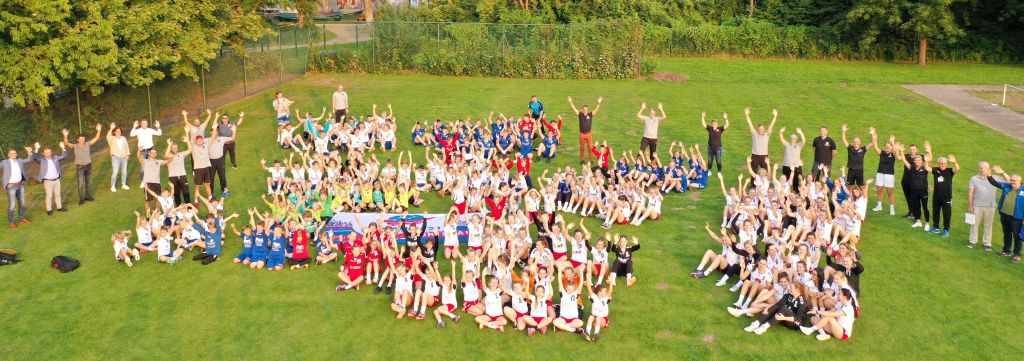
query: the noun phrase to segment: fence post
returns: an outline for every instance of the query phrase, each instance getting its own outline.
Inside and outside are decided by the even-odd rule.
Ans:
[[[297,46],[297,35],[298,29],[296,28],[297,29],[293,29],[293,45],[294,55],[296,55],[296,57],[298,53]]]
[[[150,88],[150,84],[146,84],[147,90],[147,97],[148,109],[149,119],[154,119],[153,115],[152,104],[151,92]]]
[[[242,54],[241,57],[242,62],[243,84],[243,92],[244,96],[248,96],[247,89],[247,79],[246,58],[246,54]]]
[[[436,49],[439,54],[440,52],[441,40],[440,35],[441,25],[440,23],[436,23]]]
[[[327,32],[326,25],[328,24],[323,24],[322,31],[323,37],[322,35],[323,43],[323,47],[326,48],[327,44],[326,45],[327,37]]]
[[[77,115],[79,127],[79,134],[83,133],[82,122],[82,115],[80,101],[80,88],[77,84],[75,90],[76,97],[76,101]]]
[[[201,67],[201,74],[200,72],[201,78],[201,83],[203,99],[203,107],[204,109],[208,108],[207,101],[207,93],[205,85],[205,69]]]
[[[1004,106],[1005,106],[1006,100],[1006,94],[1008,89],[1008,85],[1006,84],[1004,84],[1004,89],[1003,89],[1001,105]]]
[[[283,45],[282,36],[280,31],[280,27],[278,27],[279,41],[279,50],[278,48],[279,54],[279,84],[283,82],[283,66],[284,68]]]

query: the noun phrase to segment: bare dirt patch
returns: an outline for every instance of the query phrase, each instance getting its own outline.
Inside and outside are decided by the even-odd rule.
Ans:
[[[710,344],[715,342],[716,340],[716,336],[713,334],[705,334],[701,336],[701,340],[705,342]]]
[[[690,78],[684,75],[672,72],[657,71],[653,73],[651,77],[656,80],[660,82],[679,82],[688,81]]]
[[[670,286],[666,283],[664,282],[660,282],[655,285],[656,289],[662,291],[666,291],[668,290]]]
[[[672,338],[675,334],[669,330],[662,330],[657,333],[657,337],[658,337],[663,340],[667,340]]]

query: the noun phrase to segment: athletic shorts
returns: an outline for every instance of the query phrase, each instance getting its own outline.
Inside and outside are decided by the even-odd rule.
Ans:
[[[894,188],[894,174],[890,174],[876,173],[875,180],[876,187],[890,188]]]
[[[387,150],[392,150],[393,148],[393,143],[390,141],[385,141],[384,144],[384,149]]]
[[[241,261],[251,261],[251,254],[246,252],[243,252],[235,257],[236,260]]]
[[[541,323],[544,319],[546,317],[542,317],[530,316],[537,324]]]
[[[464,202],[454,204],[457,210],[459,215],[466,213],[467,204],[468,203],[464,201]]]
[[[607,316],[603,317],[599,316],[595,316],[597,320],[598,324],[602,328],[606,328],[610,326],[610,321],[608,317]]]
[[[849,337],[847,330],[843,329],[843,333],[841,338],[839,339],[842,341],[846,341],[850,338]]]
[[[463,310],[464,312],[468,312],[470,308],[471,308],[476,305],[479,304],[479,301],[464,301]]]
[[[193,180],[195,185],[208,184],[212,184],[211,168],[207,167],[206,168],[194,169],[194,178]]]
[[[513,310],[513,311],[515,314],[515,320],[517,321],[521,318],[527,316],[528,316],[528,312],[526,313],[521,313],[517,311]]]
[[[273,268],[284,265],[284,261],[285,260],[281,259],[272,258],[267,261],[266,266],[268,268]]]
[[[600,263],[596,263],[595,262],[594,267],[596,273],[600,274],[605,266],[604,264]]]
[[[473,251],[482,252],[483,247],[481,246],[469,246],[468,249],[468,251]]]
[[[559,316],[558,318],[562,320],[567,324],[570,324],[575,322],[579,320],[578,318],[567,318]]]
[[[482,316],[484,316],[488,318],[489,322],[493,322],[497,321],[503,317],[502,315],[496,316],[486,315],[486,314]]]
[[[457,307],[453,304],[447,304],[443,305],[449,313],[453,313]]]
[[[554,260],[558,260],[564,257],[566,257],[567,253],[568,252],[554,252],[553,250],[552,255],[553,253],[553,258]]]
[[[159,194],[162,192],[160,183],[145,183],[146,189],[147,189],[153,192],[154,193]],[[149,192],[145,192],[147,202],[155,200],[155,197]]]
[[[363,270],[354,269],[352,270],[347,270],[346,273],[350,281],[353,281],[363,276],[364,273]]]
[[[583,263],[570,259],[570,262],[573,268],[576,268],[584,264],[585,263]]]

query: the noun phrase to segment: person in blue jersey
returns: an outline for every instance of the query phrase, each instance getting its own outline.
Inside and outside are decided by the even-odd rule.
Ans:
[[[266,223],[255,223],[255,230],[253,238],[249,265],[251,269],[263,269],[266,265],[268,254],[268,249],[270,241],[270,235]],[[269,222],[265,220],[264,222]]]
[[[541,101],[540,101],[535,94],[533,97],[532,95],[528,104],[528,109],[530,117],[534,119],[539,119],[544,112],[544,107]]]
[[[411,141],[413,145],[420,145],[429,146],[429,137],[425,135],[427,129],[423,127],[419,121],[417,121],[411,130]]]
[[[333,242],[333,230],[331,233],[325,232],[320,232],[317,237],[314,245],[317,249],[316,264],[320,265],[337,260],[338,254],[335,250]]]
[[[688,171],[680,164],[673,163],[671,166],[669,166],[665,176],[665,180],[660,189],[662,193],[668,193],[669,191],[684,192],[688,189]]]
[[[270,238],[268,246],[269,250],[266,265],[266,269],[270,271],[279,271],[283,269],[286,258],[286,249],[288,241],[284,225],[277,224],[277,225],[272,226],[274,232]]]
[[[516,139],[516,144],[519,150],[519,154],[525,157],[533,152],[532,133],[525,132],[521,131]]]
[[[255,236],[251,225],[252,221],[251,209],[250,212],[250,224],[244,225],[241,231],[238,230],[234,223],[230,225],[235,234],[242,239],[243,246],[243,250],[233,259],[233,263],[238,264],[249,265],[252,261],[253,243]]]
[[[556,157],[557,153],[558,138],[557,137],[558,133],[554,132],[547,132],[542,139],[542,143],[538,149],[538,151],[543,159],[544,158],[548,162],[549,162]]]
[[[515,139],[512,134],[511,130],[505,129],[498,136],[498,140],[497,145],[498,153],[502,155],[507,155],[511,153],[512,149],[515,144]]]
[[[689,177],[689,187],[692,189],[705,189],[708,183],[708,179],[710,175],[710,171],[706,162],[702,155],[700,154],[699,149],[695,146],[692,154],[693,158],[691,160],[691,171]]]
[[[200,222],[196,217],[196,222],[192,224],[194,230],[204,237],[203,250],[200,254],[193,256],[193,261],[201,261],[204,266],[214,262],[221,257],[222,251],[223,229],[223,223],[227,220],[217,215],[210,213],[206,218],[205,222]],[[237,217],[237,213],[228,218]]]

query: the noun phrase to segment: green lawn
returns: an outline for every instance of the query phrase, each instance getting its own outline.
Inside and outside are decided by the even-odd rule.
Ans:
[[[18,248],[26,263],[0,269],[0,302],[7,312],[0,334],[4,359],[235,359],[257,355],[274,359],[381,359],[412,355],[430,359],[484,357],[499,359],[817,359],[841,355],[854,359],[953,359],[971,355],[987,359],[1013,359],[1024,350],[1018,342],[1023,319],[1016,305],[1024,296],[1021,280],[1024,269],[984,251],[965,249],[967,231],[961,220],[966,207],[966,181],[980,159],[1020,171],[1024,145],[899,87],[902,82],[994,83],[1024,77],[1024,67],[938,64],[925,68],[873,63],[659,59],[659,69],[689,75],[688,82],[670,83],[650,80],[586,81],[435,77],[415,75],[342,75],[310,76],[280,87],[304,111],[328,105],[331,91],[339,82],[345,84],[355,110],[368,111],[371,104],[392,104],[403,127],[401,149],[409,149],[406,130],[413,121],[485,116],[487,111],[522,112],[530,95],[539,95],[550,113],[570,113],[565,95],[572,95],[580,106],[604,95],[606,101],[595,121],[595,140],[607,140],[617,150],[637,148],[640,126],[634,117],[640,102],[664,102],[669,118],[661,128],[663,155],[671,139],[703,144],[706,134],[699,126],[699,112],[730,113],[735,123],[725,134],[726,179],[735,179],[751,144],[741,117],[743,106],[751,106],[756,121],[767,121],[773,106],[780,111],[778,127],[802,127],[810,137],[821,123],[832,127],[837,138],[839,125],[848,122],[854,135],[866,138],[868,125],[910,144],[930,140],[938,154],[954,153],[965,169],[956,178],[952,237],[944,239],[913,230],[905,219],[872,213],[864,227],[861,313],[853,338],[847,342],[820,342],[797,333],[776,329],[760,337],[741,331],[750,319],[735,319],[724,312],[736,295],[712,285],[715,279],[694,280],[687,275],[705,249],[716,246],[701,231],[704,221],[719,222],[722,200],[715,181],[709,190],[669,196],[664,206],[671,216],[636,227],[615,226],[612,231],[639,234],[644,248],[636,254],[638,285],[618,290],[612,308],[613,325],[595,345],[565,334],[528,338],[523,334],[479,331],[470,321],[437,331],[430,321],[393,320],[388,297],[367,291],[335,293],[335,266],[277,273],[251,271],[222,260],[205,267],[190,261],[174,266],[156,263],[149,254],[131,270],[113,261],[109,238],[114,231],[133,227],[131,211],[142,206],[140,190],[108,192],[108,171],[97,174],[97,201],[50,218],[41,210],[42,188],[34,185],[29,192],[34,224],[0,232],[0,247]],[[286,157],[274,144],[269,90],[220,109],[232,113],[245,110],[250,120],[240,129],[240,168],[229,172],[234,196],[227,201],[230,211],[255,205],[265,188],[258,160]],[[47,268],[47,261],[58,253],[82,259],[82,269],[66,275]],[[572,140],[577,124],[566,122],[570,140],[552,167],[574,162]],[[447,210],[450,201],[430,195],[426,210]],[[231,257],[241,248],[237,238],[230,237],[225,253]],[[65,180],[65,199],[74,199],[74,176]],[[777,137],[771,143],[773,155],[782,153]],[[137,165],[132,164],[132,185],[138,185]],[[874,170],[877,158],[869,156],[868,173]],[[587,227],[599,230],[597,220],[588,219]],[[97,155],[101,170],[110,163]]]

